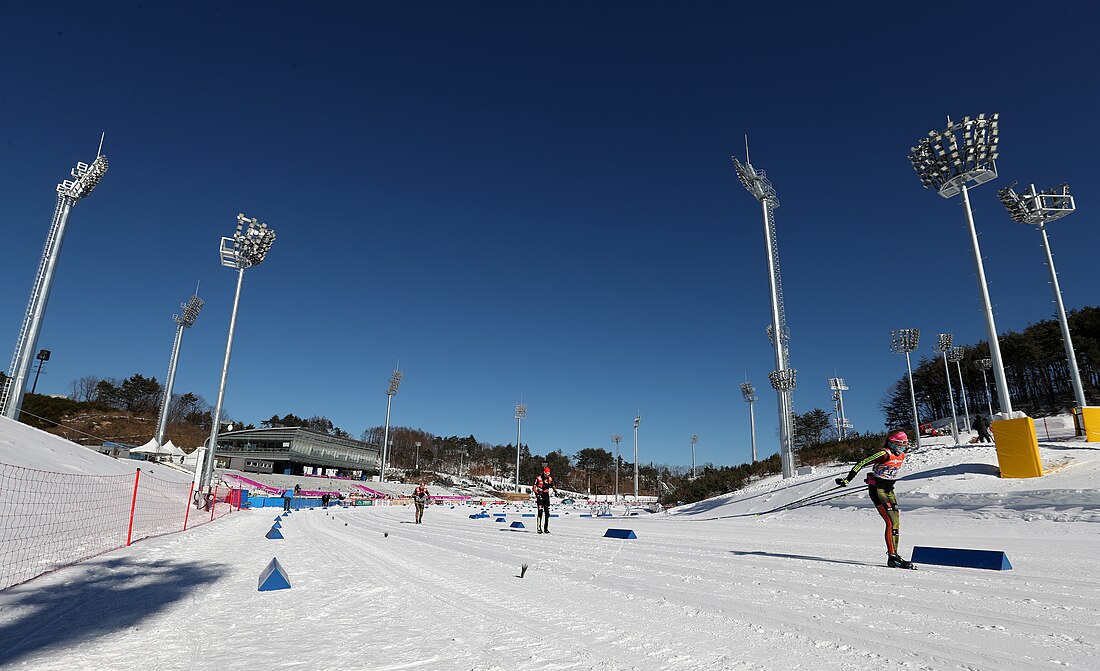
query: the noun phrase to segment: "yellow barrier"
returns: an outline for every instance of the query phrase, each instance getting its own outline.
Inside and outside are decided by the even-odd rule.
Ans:
[[[994,436],[1001,478],[1022,478],[1041,477],[1043,474],[1034,422],[1029,416],[1023,418],[993,421],[991,426]]]
[[[1082,420],[1084,424],[1086,440],[1089,442],[1100,442],[1100,407],[1085,407],[1080,409]]]

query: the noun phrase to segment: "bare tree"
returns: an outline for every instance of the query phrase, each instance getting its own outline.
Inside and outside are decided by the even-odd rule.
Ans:
[[[95,397],[96,388],[100,381],[97,376],[88,375],[72,380],[69,385],[70,389],[69,398],[76,401],[85,402],[93,400]]]

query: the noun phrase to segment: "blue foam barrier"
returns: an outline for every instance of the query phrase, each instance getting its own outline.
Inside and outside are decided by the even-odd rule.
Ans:
[[[277,517],[276,520],[273,525],[272,529],[277,529],[281,528],[281,524]]]
[[[271,539],[282,539],[284,538],[278,528],[272,527],[266,535],[266,538]]]
[[[589,513],[582,513],[578,516],[583,517],[587,517],[591,518],[593,516]]]
[[[524,513],[523,512],[522,517],[534,517],[537,515],[533,513]]]
[[[609,513],[601,513],[596,516],[598,517],[612,517],[613,515]]]
[[[506,515],[506,513],[494,513],[494,516],[499,517],[505,517]]]
[[[510,528],[521,528],[519,529],[525,528],[525,526],[523,522],[519,521],[514,521],[510,524]]]
[[[638,539],[634,531],[629,529],[607,529],[603,537],[626,539]]]
[[[499,518],[496,518],[495,522],[507,522],[506,518],[502,517],[497,517]]]
[[[919,564],[927,564],[996,570],[1011,570],[1012,567],[1006,554],[1002,551],[916,546],[913,551],[912,562]]]
[[[273,558],[264,570],[259,576],[258,591],[266,591],[292,588],[285,571],[276,558]]]

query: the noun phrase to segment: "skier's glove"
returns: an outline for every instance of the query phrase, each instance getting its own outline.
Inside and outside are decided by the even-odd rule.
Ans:
[[[835,479],[836,484],[840,487],[846,487],[849,483],[848,479],[842,478],[839,478]]]

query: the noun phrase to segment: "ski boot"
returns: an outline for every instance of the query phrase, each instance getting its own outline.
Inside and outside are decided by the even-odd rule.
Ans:
[[[906,569],[916,569],[912,562],[904,559],[899,555],[895,554],[888,554],[888,567]]]

